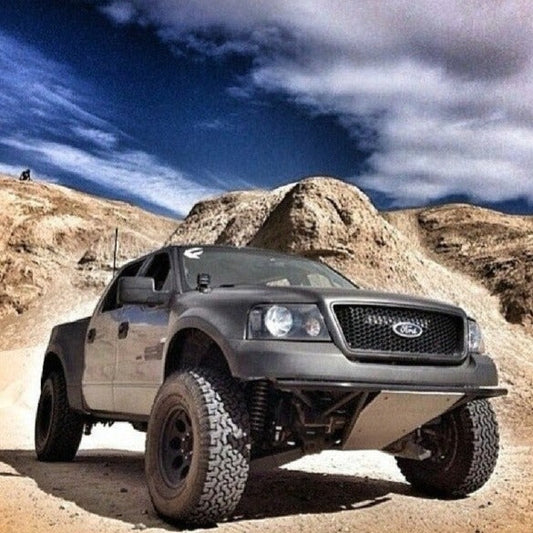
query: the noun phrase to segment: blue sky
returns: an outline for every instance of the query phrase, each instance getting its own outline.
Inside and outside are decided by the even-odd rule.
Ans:
[[[360,186],[381,209],[462,200],[516,212],[533,213],[533,12],[528,2],[510,1],[489,5],[449,0],[444,10],[441,2],[392,0],[386,5],[369,0],[324,0],[251,2],[234,0],[70,1],[19,0],[0,4],[0,171],[17,175],[28,166],[36,176],[96,194],[126,200],[160,213],[183,215],[201,198],[229,190],[276,186],[310,175],[333,175]]]

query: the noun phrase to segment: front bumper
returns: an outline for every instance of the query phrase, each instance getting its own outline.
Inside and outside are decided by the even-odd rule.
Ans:
[[[472,354],[459,364],[447,365],[429,365],[424,362],[405,364],[349,360],[333,343],[266,340],[234,340],[229,343],[230,353],[228,359],[232,373],[237,378],[245,380],[268,379],[274,382],[281,388],[311,388],[315,389],[338,388],[361,390],[405,390],[438,391],[473,393],[477,396],[495,396],[505,394],[506,390],[497,388],[498,380],[496,367],[491,358],[485,355]]]

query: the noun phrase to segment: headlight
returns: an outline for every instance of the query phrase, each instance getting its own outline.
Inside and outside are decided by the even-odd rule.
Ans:
[[[272,306],[265,311],[264,318],[264,324],[269,333],[275,337],[282,337],[287,335],[293,327],[294,322],[292,313],[286,307],[280,306]]]
[[[248,320],[248,339],[279,339],[302,340],[313,340],[328,341],[330,337],[323,318],[317,306],[313,304],[277,304],[273,305],[258,305],[251,309]]]
[[[485,347],[482,335],[481,330],[478,324],[475,320],[469,319],[468,322],[468,348],[469,352],[478,353],[485,353]]]

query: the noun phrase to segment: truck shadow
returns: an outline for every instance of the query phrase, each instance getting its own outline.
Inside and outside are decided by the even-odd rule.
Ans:
[[[8,472],[0,466],[0,476],[20,476],[33,479],[42,491],[75,504],[90,513],[131,523],[173,530],[177,528],[162,521],[153,510],[147,490],[144,475],[144,457],[142,453],[100,449],[81,451],[72,463],[42,463],[37,461],[32,451],[10,450],[0,450],[0,462],[10,465],[17,473]],[[251,473],[244,495],[231,521],[239,521],[301,514],[338,512],[349,509],[360,509],[385,503],[395,494],[413,494],[408,484],[364,477],[311,473],[293,470],[276,469],[271,471]]]

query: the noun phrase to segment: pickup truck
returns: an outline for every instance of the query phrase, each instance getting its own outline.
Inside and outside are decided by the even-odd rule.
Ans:
[[[75,457],[84,431],[88,435],[93,424],[126,421],[146,434],[145,469],[150,497],[157,512],[167,520],[195,524],[211,524],[232,515],[245,487],[250,467],[271,468],[321,450],[381,450],[395,456],[402,474],[416,489],[444,497],[463,497],[485,485],[494,469],[499,447],[498,426],[489,399],[507,393],[499,386],[495,364],[485,351],[479,324],[458,307],[427,299],[363,290],[326,265],[308,259],[267,250],[199,245],[166,247],[126,264],[111,281],[90,317],[54,327],[44,358],[35,427],[35,447],[39,461],[69,461]]]

